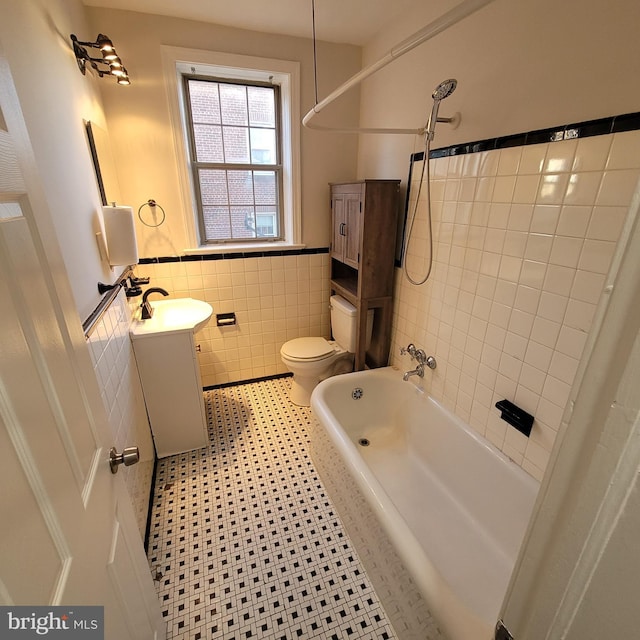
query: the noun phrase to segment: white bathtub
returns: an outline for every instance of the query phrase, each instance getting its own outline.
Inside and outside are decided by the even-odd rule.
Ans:
[[[389,367],[328,378],[313,391],[311,407],[317,420],[311,435],[311,455],[400,639],[490,640],[540,484],[414,384],[402,381],[401,372]],[[364,438],[370,443],[364,446],[357,443]]]

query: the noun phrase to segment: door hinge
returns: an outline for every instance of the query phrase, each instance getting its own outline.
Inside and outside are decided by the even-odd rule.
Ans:
[[[496,625],[494,640],[514,640],[513,636],[511,635],[509,631],[504,624],[502,620],[499,620]]]

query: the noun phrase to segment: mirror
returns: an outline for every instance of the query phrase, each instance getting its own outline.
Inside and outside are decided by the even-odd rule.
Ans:
[[[120,194],[116,171],[109,140],[107,132],[94,123],[89,121],[85,121],[85,125],[90,149],[95,171],[97,183],[103,205],[120,201]]]

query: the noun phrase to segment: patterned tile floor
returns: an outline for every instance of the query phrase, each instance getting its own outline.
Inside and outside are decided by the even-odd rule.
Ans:
[[[211,444],[207,448],[162,459],[158,464],[152,511],[148,557],[157,579],[156,584],[170,639],[293,640],[298,638],[390,640],[397,638],[313,466],[307,448],[310,409],[296,407],[288,401],[289,378],[283,378],[204,392]]]

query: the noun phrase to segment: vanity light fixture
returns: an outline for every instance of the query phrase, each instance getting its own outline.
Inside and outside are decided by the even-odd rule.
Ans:
[[[123,85],[130,85],[130,80],[127,71],[117,54],[111,40],[106,36],[99,33],[95,42],[85,42],[79,41],[75,35],[71,34],[71,39],[78,66],[84,76],[88,64],[98,73],[99,77],[110,75],[116,77],[117,83]],[[87,47],[99,49],[102,54],[102,58],[94,58],[90,56]]]

